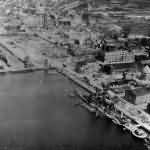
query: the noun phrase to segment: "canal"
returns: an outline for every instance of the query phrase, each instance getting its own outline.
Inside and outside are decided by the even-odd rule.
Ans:
[[[0,149],[17,150],[24,150],[29,149],[36,150],[40,149],[69,150],[75,149],[76,150],[91,150],[128,149],[144,150],[144,147],[142,143],[136,139],[133,138],[129,133],[114,125],[108,120],[102,116],[97,120],[94,115],[90,113],[82,107],[74,105],[80,100],[78,98],[70,96],[70,95],[74,89],[74,85],[64,77],[56,73],[52,74],[45,74],[42,72],[38,73],[31,73],[11,75],[6,75],[0,76]]]

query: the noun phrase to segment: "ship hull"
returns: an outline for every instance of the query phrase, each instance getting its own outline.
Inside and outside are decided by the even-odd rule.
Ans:
[[[100,113],[107,117],[107,118],[111,119],[112,122],[117,125],[121,126],[125,129],[130,131],[131,134],[135,137],[139,139],[145,139],[149,136],[148,135],[143,129],[139,129],[138,126],[138,124],[133,124],[131,120],[128,122],[124,117],[124,119],[120,117],[118,118],[115,113],[117,112],[113,112],[109,113],[106,111],[105,112],[105,107],[101,105],[102,106],[99,106],[93,102],[94,103],[89,103],[85,96],[83,95],[79,92],[78,94],[77,92],[77,96],[81,99],[83,103],[80,105],[82,106],[88,110],[89,111],[93,113],[96,113],[96,117],[99,116]]]

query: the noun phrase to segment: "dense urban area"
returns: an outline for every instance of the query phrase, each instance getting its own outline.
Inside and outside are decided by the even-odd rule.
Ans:
[[[93,114],[99,119],[102,114],[118,126],[128,131],[136,138],[140,140],[150,149],[150,8],[150,4],[149,0],[61,0],[0,0],[0,74],[7,74],[33,72],[43,71],[48,73],[54,70],[82,89],[82,90],[75,89],[74,93],[80,100],[79,105],[86,109]]]

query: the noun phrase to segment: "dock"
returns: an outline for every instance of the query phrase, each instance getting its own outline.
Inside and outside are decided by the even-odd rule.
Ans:
[[[16,68],[4,69],[5,70],[0,70],[0,74],[8,74],[6,73],[13,74],[22,73],[26,73],[39,71],[43,71],[52,70],[50,68],[40,67],[33,67],[29,68],[18,68],[14,69]]]
[[[88,85],[79,79],[67,69],[63,68],[65,69],[58,69],[57,71],[62,74],[62,75],[66,77],[73,82],[85,90],[90,93],[95,93],[95,89],[92,87]]]
[[[128,102],[124,99],[118,95],[117,95],[114,93],[115,94],[118,101],[115,105],[116,109],[120,111],[125,115],[136,122],[137,123],[142,127],[149,132],[150,132],[150,115],[143,110]],[[97,86],[98,89],[101,87]]]
[[[115,105],[115,108],[119,111],[121,112],[132,120],[133,120],[137,123],[147,131],[150,132],[150,115],[142,110],[143,109],[138,108],[132,104],[128,102],[122,98],[115,94],[117,99],[118,99],[118,101]],[[58,69],[60,71],[58,72],[62,74],[66,77],[82,88],[86,90],[87,92],[91,93],[95,93],[96,91],[93,87],[88,85],[79,79],[68,70],[64,68]]]

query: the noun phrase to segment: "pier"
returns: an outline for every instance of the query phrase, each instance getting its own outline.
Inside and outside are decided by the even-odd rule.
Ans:
[[[120,111],[125,115],[131,119],[132,120],[133,120],[146,130],[149,132],[150,132],[150,115],[145,112],[142,110],[138,108],[132,104],[126,101],[122,98],[117,95],[116,96],[118,100],[119,101],[115,104],[115,108]],[[71,73],[70,72],[70,71],[64,68],[65,69],[61,68],[63,69],[57,69],[60,71],[58,72],[62,74],[79,86],[87,91],[87,92],[94,93],[96,92],[94,88],[88,85],[79,79],[77,79],[77,77]]]

